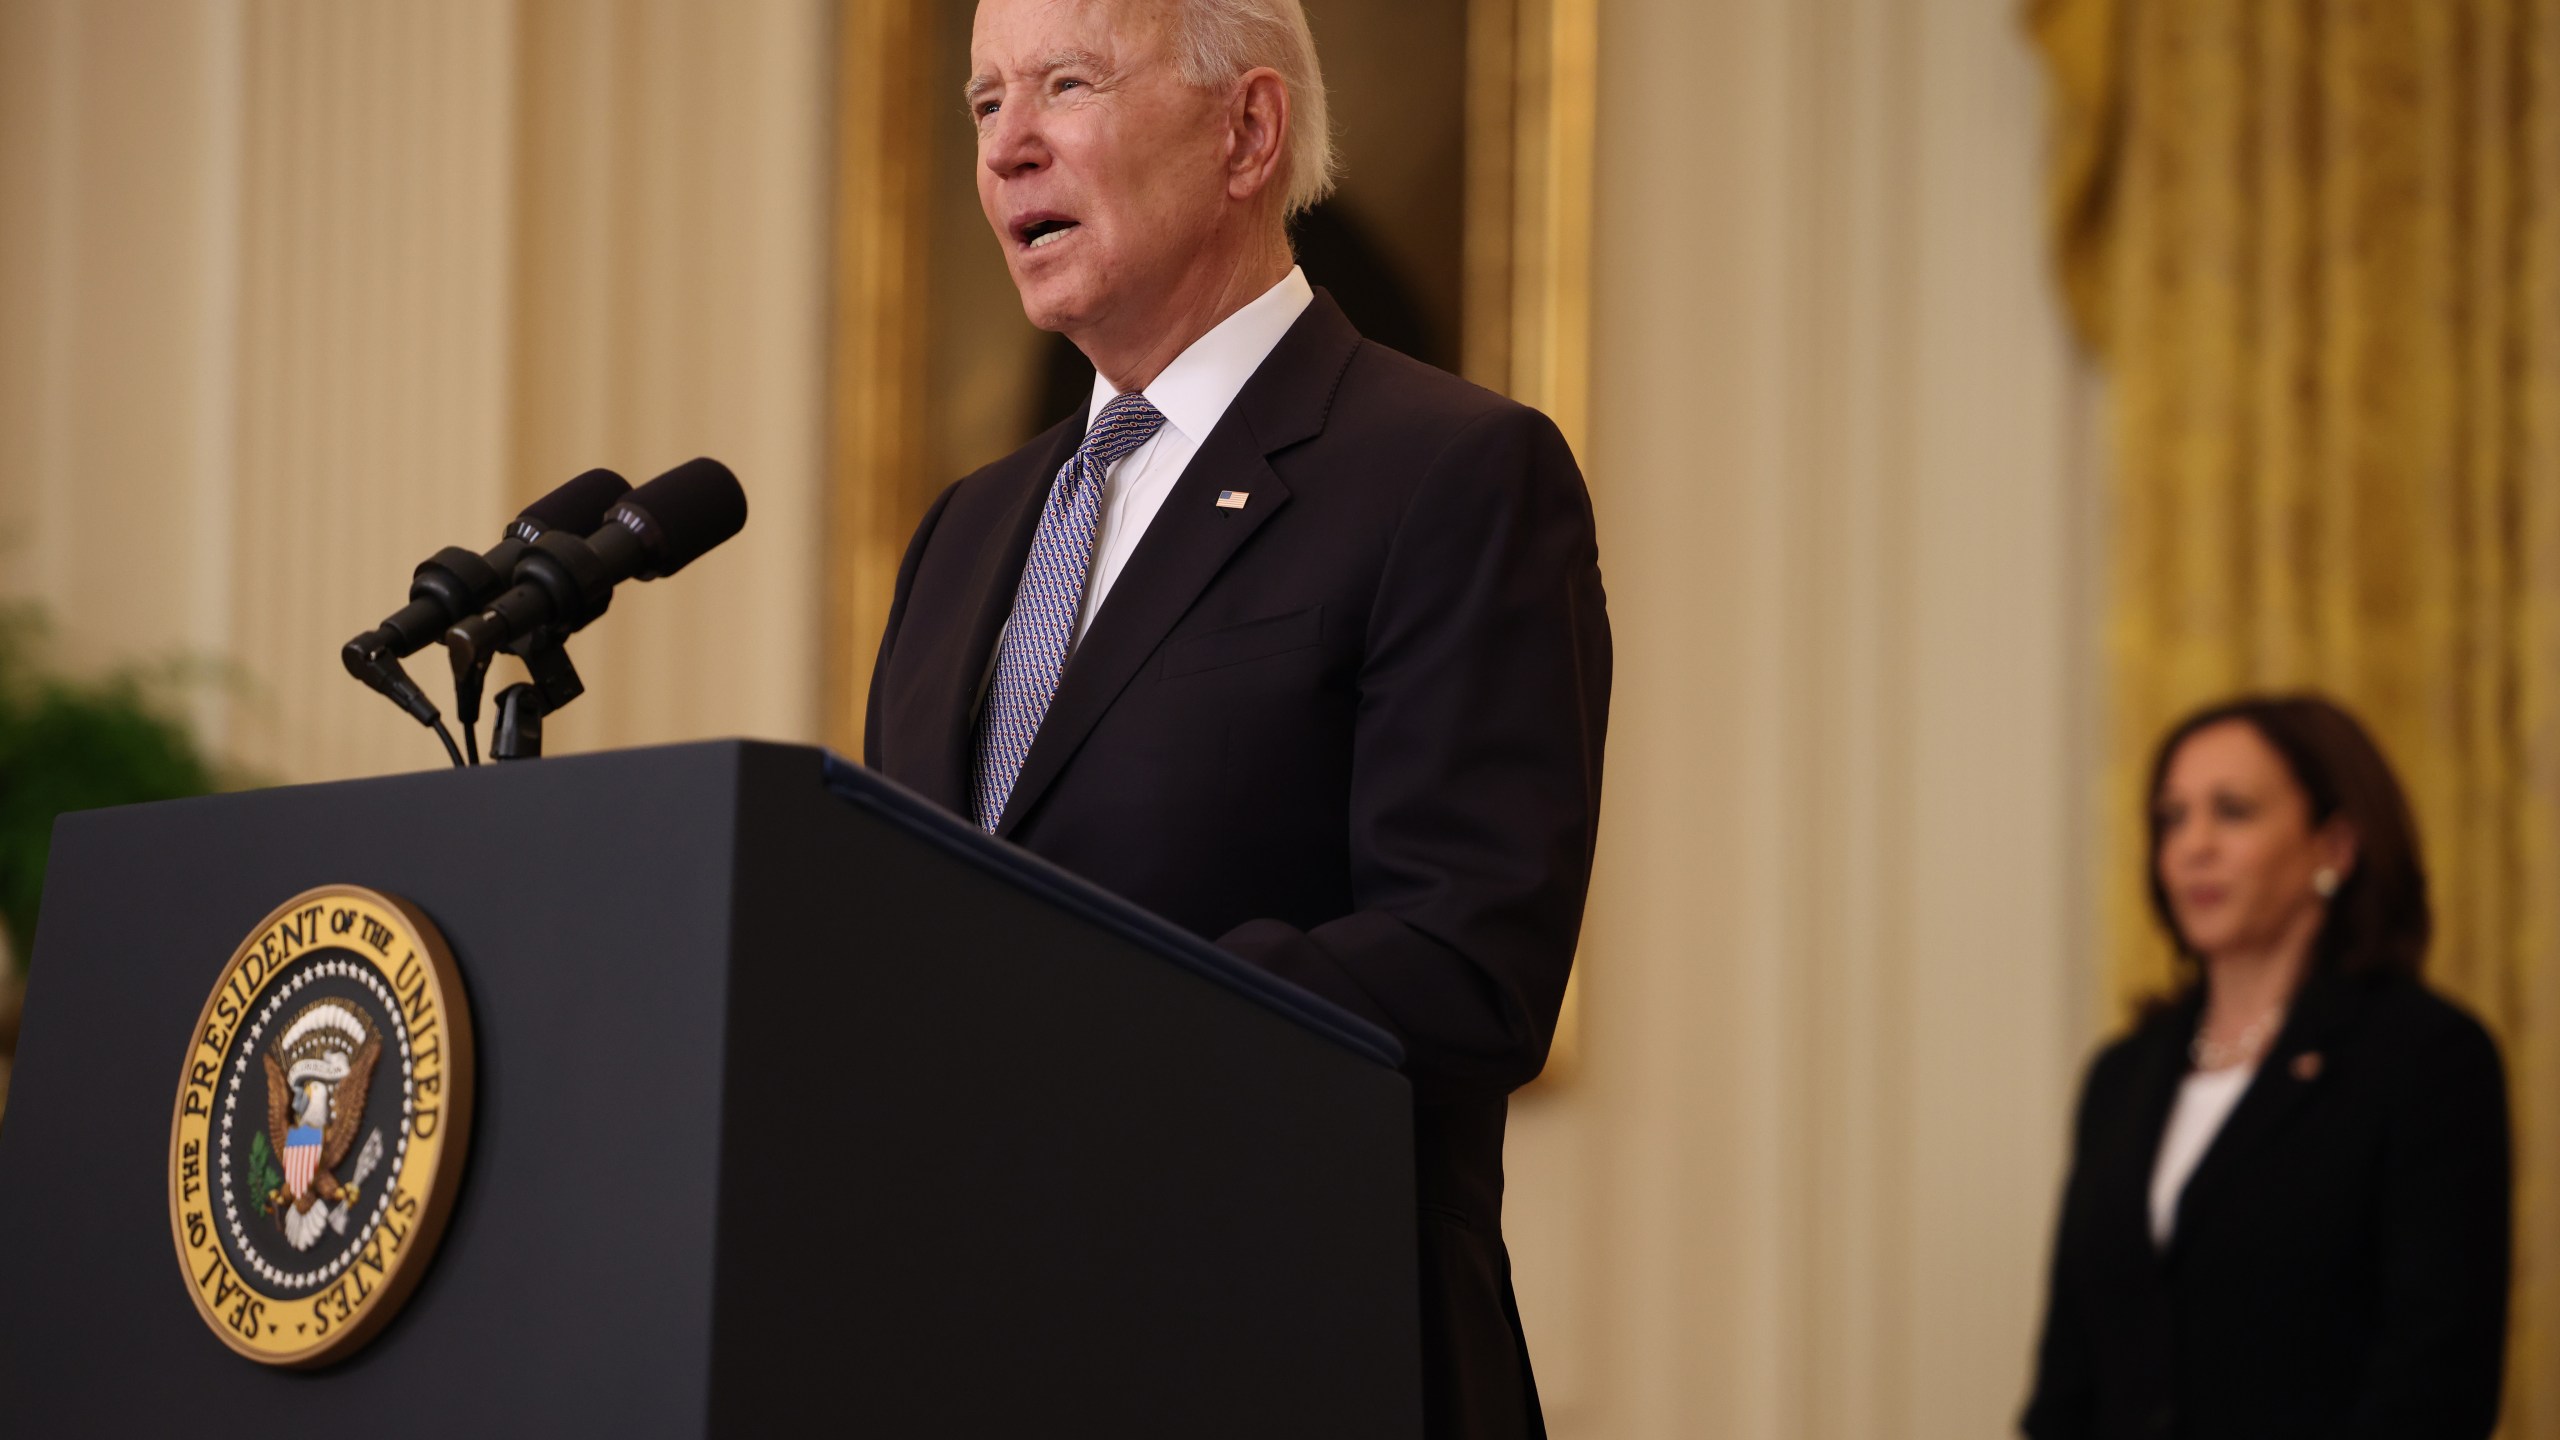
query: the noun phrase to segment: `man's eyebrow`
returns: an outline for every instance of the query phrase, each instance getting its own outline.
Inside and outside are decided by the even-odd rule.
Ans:
[[[1100,57],[1088,51],[1070,49],[1052,52],[1035,64],[1034,73],[1045,75],[1062,70],[1077,69],[1100,73],[1106,68]],[[982,70],[972,75],[963,88],[964,102],[973,104],[989,91],[1000,88],[1001,82],[992,71]]]
[[[1040,73],[1047,74],[1063,69],[1082,69],[1099,72],[1105,68],[1103,60],[1092,52],[1071,49],[1052,52],[1040,62]]]

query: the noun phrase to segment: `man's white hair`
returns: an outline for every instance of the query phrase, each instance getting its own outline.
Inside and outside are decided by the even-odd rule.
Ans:
[[[1284,214],[1293,218],[1331,194],[1340,168],[1330,129],[1324,85],[1312,33],[1300,0],[1178,0],[1176,50],[1183,80],[1195,86],[1223,88],[1254,68],[1267,67],[1279,73],[1289,96],[1290,118],[1283,156]]]

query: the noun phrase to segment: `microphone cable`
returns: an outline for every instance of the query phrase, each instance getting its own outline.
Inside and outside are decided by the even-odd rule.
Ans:
[[[454,768],[465,768],[464,754],[457,746],[451,733],[442,718],[439,716],[430,723],[438,737],[442,742]],[[470,733],[466,726],[466,737]]]

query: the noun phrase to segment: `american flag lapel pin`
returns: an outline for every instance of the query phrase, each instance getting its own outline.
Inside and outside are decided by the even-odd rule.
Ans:
[[[1240,510],[1244,508],[1249,498],[1249,492],[1230,490],[1221,490],[1218,495],[1216,502],[1217,507],[1223,510]]]

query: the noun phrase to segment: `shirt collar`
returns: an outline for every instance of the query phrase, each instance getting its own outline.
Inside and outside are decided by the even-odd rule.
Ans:
[[[1143,393],[1171,427],[1195,444],[1205,439],[1273,348],[1312,301],[1314,291],[1299,267],[1294,266],[1282,280],[1211,329],[1176,357]],[[1117,392],[1097,372],[1088,409],[1088,430]]]

